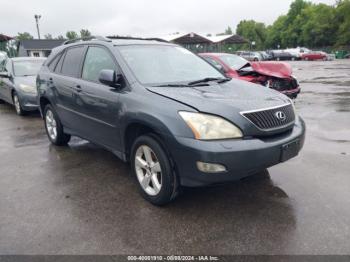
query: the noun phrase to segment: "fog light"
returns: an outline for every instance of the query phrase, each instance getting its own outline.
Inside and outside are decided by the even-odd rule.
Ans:
[[[206,163],[197,161],[197,167],[201,172],[208,173],[217,173],[224,172],[226,171],[226,167],[220,164]]]

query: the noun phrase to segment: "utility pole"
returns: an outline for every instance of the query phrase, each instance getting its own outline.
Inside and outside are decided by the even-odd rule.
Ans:
[[[36,25],[37,29],[38,39],[41,39],[40,35],[39,26],[39,20],[41,17],[41,15],[35,15],[34,17],[36,21]]]

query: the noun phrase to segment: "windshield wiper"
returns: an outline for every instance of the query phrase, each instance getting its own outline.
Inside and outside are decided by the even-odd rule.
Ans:
[[[188,83],[189,86],[198,85],[196,84],[206,83],[212,81],[217,81],[217,83],[223,83],[231,80],[231,78],[222,78],[206,77],[208,78],[204,78],[199,80],[193,81]]]
[[[189,85],[183,84],[161,84],[163,85],[158,85],[152,87],[189,87]]]

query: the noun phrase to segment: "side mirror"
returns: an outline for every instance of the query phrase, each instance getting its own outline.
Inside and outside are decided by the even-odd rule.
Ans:
[[[4,71],[0,72],[0,77],[5,78],[10,78],[10,74],[8,72]]]
[[[121,86],[120,82],[121,78],[121,75],[116,73],[114,70],[106,69],[104,69],[100,71],[99,76],[99,80],[102,84],[113,87],[119,87]]]

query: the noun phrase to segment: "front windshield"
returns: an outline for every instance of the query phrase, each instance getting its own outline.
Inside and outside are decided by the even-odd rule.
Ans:
[[[228,55],[224,55],[220,56],[220,59],[230,67],[235,70],[237,70],[241,69],[241,68],[249,63],[247,60],[239,56],[230,54],[226,54]]]
[[[44,61],[45,60],[25,60],[21,61],[14,61],[14,75],[17,76],[28,76],[37,75],[37,74],[41,67]]]
[[[128,45],[126,46],[118,46],[118,49],[138,80],[143,84],[148,85],[159,85],[173,83],[187,83],[205,78],[225,78],[219,71],[203,60],[184,48],[176,46],[164,45]]]

